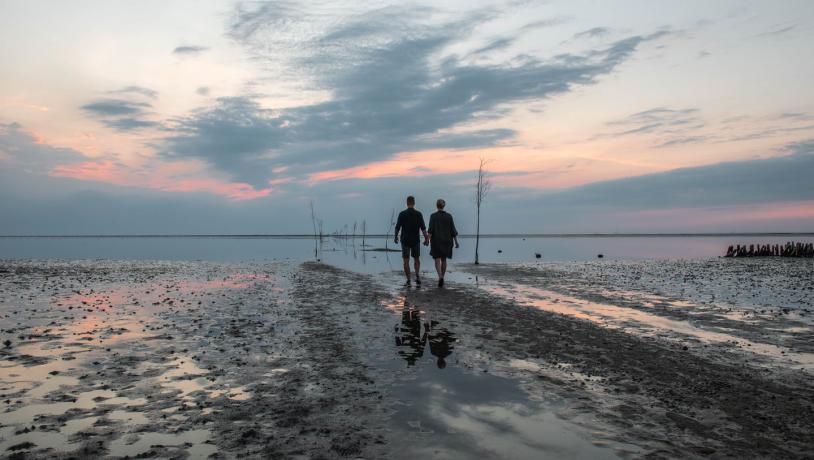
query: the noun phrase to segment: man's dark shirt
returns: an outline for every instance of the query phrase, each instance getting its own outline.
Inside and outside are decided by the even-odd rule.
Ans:
[[[418,211],[412,208],[407,208],[399,214],[395,228],[395,234],[398,235],[400,229],[402,230],[401,237],[402,244],[406,246],[414,246],[420,244],[420,230],[426,230],[423,215]]]

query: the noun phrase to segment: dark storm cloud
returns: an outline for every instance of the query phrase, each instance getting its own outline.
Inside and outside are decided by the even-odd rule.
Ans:
[[[197,55],[209,49],[208,47],[196,46],[178,46],[173,50],[173,54],[185,56],[192,56]]]
[[[382,9],[356,16],[306,40],[297,40],[297,56],[291,58],[298,69],[306,69],[315,88],[330,91],[332,100],[276,111],[265,109],[249,97],[221,99],[213,106],[177,120],[176,134],[167,139],[161,154],[166,157],[197,157],[231,174],[235,180],[262,187],[271,177],[269,170],[287,166],[289,175],[349,167],[388,158],[397,153],[442,147],[451,148],[486,147],[511,140],[515,133],[509,129],[478,130],[466,127],[495,118],[514,103],[542,99],[571,90],[576,85],[590,85],[628,59],[640,43],[663,36],[668,32],[631,37],[585,53],[561,55],[546,61],[522,55],[503,65],[475,65],[452,55],[438,59],[446,47],[468,37],[473,28],[489,19],[489,12],[477,11],[454,20],[433,24],[416,20],[423,12],[404,13],[402,9]],[[290,27],[295,18],[286,15],[286,7],[279,9],[263,6],[236,16],[231,33],[262,57],[266,46],[274,53],[280,48],[265,41],[276,39],[278,27]]]

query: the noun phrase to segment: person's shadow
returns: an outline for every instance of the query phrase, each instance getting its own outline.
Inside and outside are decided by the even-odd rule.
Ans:
[[[395,326],[396,335],[395,340],[399,355],[407,361],[408,366],[413,366],[424,354],[425,347],[429,341],[431,355],[436,357],[437,368],[442,369],[446,367],[446,359],[452,352],[454,348],[452,344],[457,340],[447,328],[438,327],[438,321],[422,321],[422,313],[420,309],[409,306],[409,302],[405,299],[401,322]]]

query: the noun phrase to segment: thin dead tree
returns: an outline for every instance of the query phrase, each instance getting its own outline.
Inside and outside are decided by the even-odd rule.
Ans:
[[[311,217],[314,235],[315,251],[315,259],[318,255],[317,230],[317,219],[315,213],[314,204],[313,200],[310,200],[310,205]]]
[[[363,249],[365,247],[366,227],[366,220],[364,220],[363,219],[361,228],[362,230],[362,245]]]
[[[491,186],[491,182],[487,177],[488,173],[485,167],[489,161],[481,157],[480,159],[476,187],[476,195],[475,199],[476,207],[476,231],[475,264],[479,264],[479,252],[480,220],[481,206]]]
[[[395,210],[391,208],[391,215],[390,220],[387,231],[386,230],[385,241],[385,252],[389,251],[389,246],[388,248],[389,240],[389,233],[390,229],[393,229],[395,224]]]

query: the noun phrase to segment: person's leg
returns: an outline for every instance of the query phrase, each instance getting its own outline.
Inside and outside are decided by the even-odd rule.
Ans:
[[[420,246],[417,242],[411,249],[411,255],[414,260],[414,266],[416,279],[416,283],[419,284],[421,283],[420,276]]]
[[[407,258],[403,258],[403,269],[404,273],[409,281],[410,275],[409,257],[405,257]]]
[[[434,262],[435,266],[439,279],[443,279],[443,276],[441,268],[441,258],[439,257],[434,259]]]
[[[442,278],[444,277],[447,269],[447,260],[446,258],[442,258],[441,264]]]

